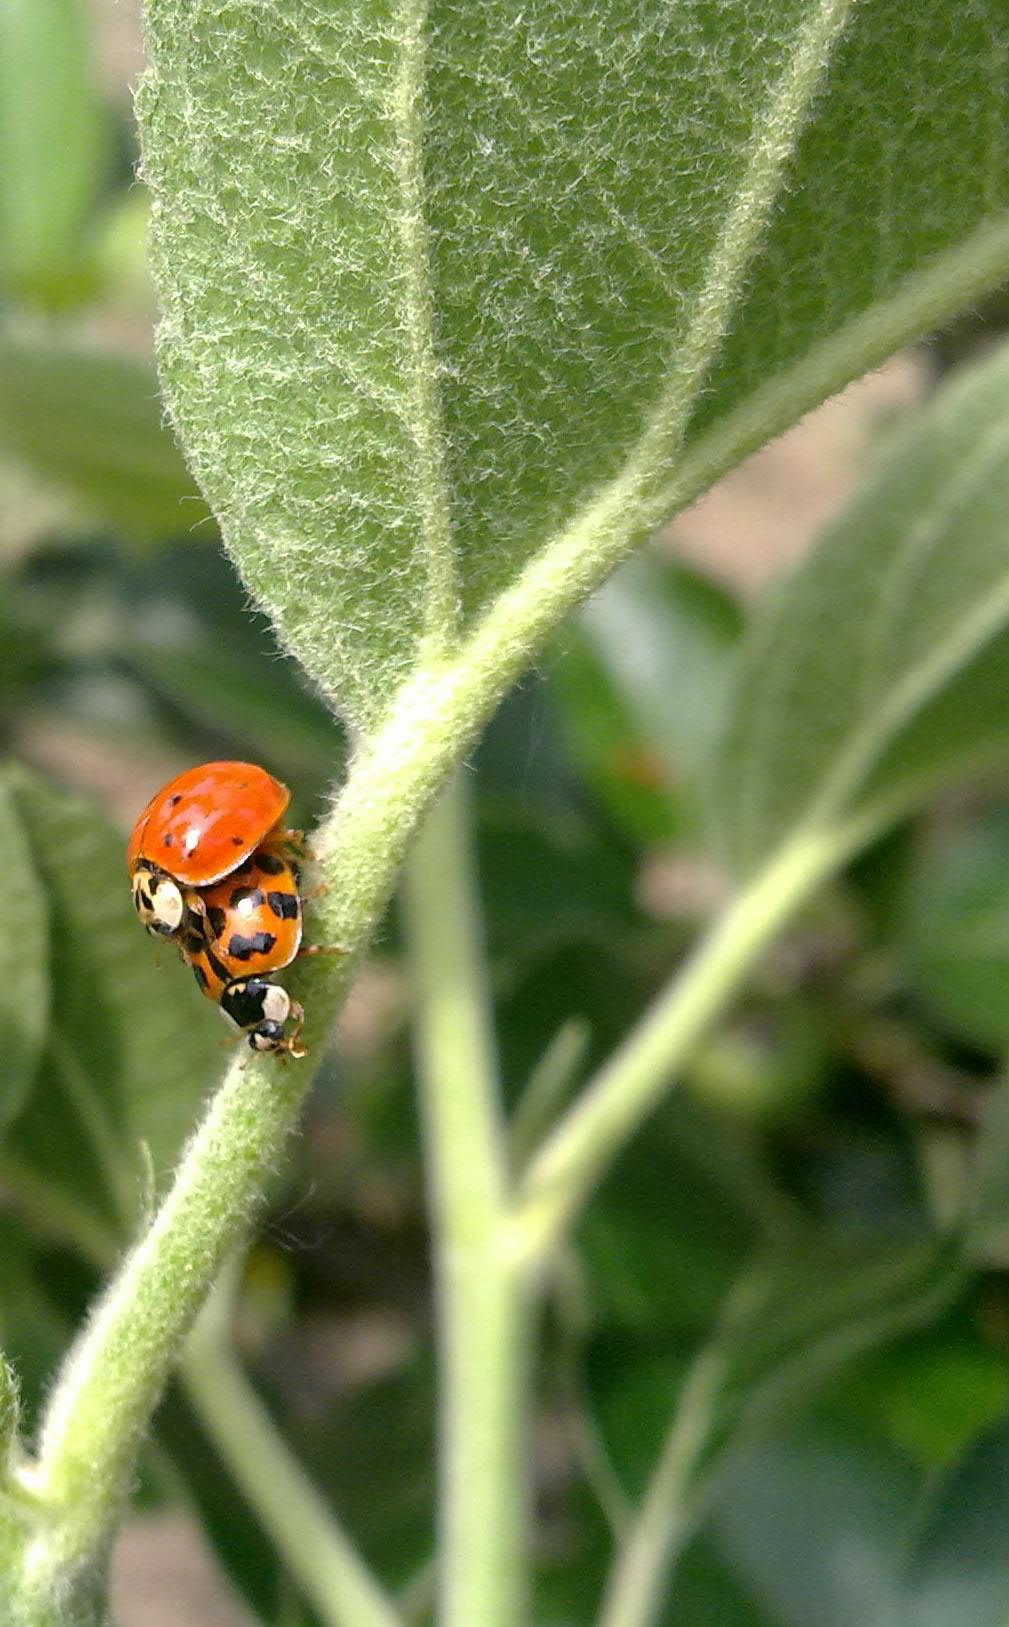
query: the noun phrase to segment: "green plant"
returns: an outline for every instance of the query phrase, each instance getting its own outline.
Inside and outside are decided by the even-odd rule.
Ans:
[[[347,730],[352,745],[343,784],[313,839],[327,890],[311,907],[316,938],[364,950],[406,860],[402,918],[415,995],[416,1068],[428,1162],[440,1347],[437,1619],[446,1627],[509,1627],[527,1615],[529,1492],[524,1452],[540,1304],[565,1305],[563,1264],[574,1224],[619,1155],[750,978],[769,944],[822,888],[951,778],[1006,758],[1001,682],[1009,657],[1009,364],[1004,351],[952,383],[909,425],[811,558],[752,619],[723,728],[690,736],[681,824],[701,831],[738,880],[732,899],[610,1052],[583,1063],[584,1033],[558,1023],[508,1138],[461,765],[492,712],[569,613],[652,529],[822,398],[999,283],[1009,251],[1009,172],[999,97],[1009,26],[999,6],[906,8],[893,0],[768,0],[765,5],[467,4],[203,6],[148,0],[149,67],[138,95],[146,177],[152,189],[162,385],[182,446],[244,581]],[[237,1057],[159,1196],[162,1173],[209,1075],[203,1035],[179,991],[150,1011],[133,949],[118,954],[113,847],[77,809],[14,773],[2,805],[10,862],[36,935],[11,983],[8,1177],[25,1202],[53,1181],[39,1144],[39,1061],[88,1130],[92,1168],[61,1170],[63,1233],[103,1267],[140,1209],[152,1211],[60,1369],[30,1458],[18,1442],[14,1378],[3,1411],[10,1447],[0,1542],[16,1627],[103,1620],[102,1565],[155,1405],[213,1284],[245,1236],[309,1084],[308,1069]],[[954,1189],[948,1221],[888,1244],[832,1239],[809,1258],[793,1216],[735,1212],[749,1261],[709,1273],[720,1312],[705,1308],[667,1429],[633,1500],[595,1459],[596,1493],[613,1526],[615,1558],[600,1592],[600,1627],[646,1627],[734,1452],[874,1348],[952,1304],[991,1237],[1001,1177],[995,1121],[976,1205]],[[404,1616],[301,1474],[227,1352],[221,1305],[207,1311],[182,1359],[187,1391],[321,1621],[390,1627]],[[352,972],[345,963],[308,966],[293,979],[316,1055]],[[925,1560],[879,1583],[859,1619],[935,1607]],[[662,761],[661,706],[607,670],[608,695]],[[680,578],[665,584],[707,653],[732,642],[729,614],[718,632]],[[784,1440],[766,1447],[765,1475],[800,1479],[816,1450]],[[743,1620],[795,1618],[764,1575]],[[27,365],[52,389],[61,365],[30,344]],[[893,1492],[893,1524],[914,1519],[911,1475]],[[613,1412],[649,1404],[646,1363]],[[163,1087],[172,1110],[159,1117],[136,1083]],[[953,1492],[939,1537],[959,1554]],[[189,1024],[192,1062],[166,1037]],[[47,908],[58,961],[44,971]],[[106,1078],[99,1111],[88,1081]]]

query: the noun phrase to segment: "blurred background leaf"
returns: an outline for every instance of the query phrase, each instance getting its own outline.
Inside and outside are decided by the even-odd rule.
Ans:
[[[19,805],[8,777],[0,778],[0,864],[4,877],[4,895],[9,933],[16,933],[17,953],[0,981],[0,1031],[4,1039],[2,1090],[0,1094],[0,1122],[5,1123],[18,1112],[32,1085],[46,1035],[50,1001],[50,981],[47,897],[36,867]]]
[[[757,615],[747,640],[715,790],[717,825],[735,866],[748,870],[805,822],[827,826],[874,810],[893,816],[954,775],[1007,752],[1009,742],[997,679],[1007,660],[1009,600],[1005,517],[1009,495],[1009,353],[1002,349],[949,385],[930,410],[913,422],[876,476]]]
[[[10,769],[5,779],[48,899],[51,1011],[47,1050],[32,1094],[8,1132],[2,1154],[11,1181],[24,1180],[31,1194],[50,1187],[55,1210],[70,1201],[112,1232],[133,1221],[144,1199],[141,1148],[146,1146],[159,1186],[165,1181],[199,1104],[221,1064],[219,1018],[174,964],[158,969],[154,944],[144,942],[130,901],[120,838],[86,802],[57,791],[21,769]]]
[[[993,1052],[1009,1052],[1009,814],[1001,807],[953,832],[948,842],[934,841],[930,852],[920,854],[907,886],[905,941],[910,985],[935,1019],[960,1042]]]
[[[644,842],[668,841],[696,827],[702,790],[728,704],[733,656],[743,627],[739,604],[702,575],[648,551],[628,561],[579,612],[562,639],[563,656],[551,668],[551,681],[574,760],[591,788],[618,821]]]
[[[82,246],[83,232],[105,174],[105,131],[92,71],[87,8],[78,0],[6,0],[0,14],[0,285],[6,295],[51,308],[76,302],[92,281]]]
[[[188,474],[163,415],[153,366],[127,355],[8,333],[0,336],[0,449],[57,489],[78,500],[84,513],[113,527],[122,538],[135,543],[162,537],[215,535],[207,508]]]

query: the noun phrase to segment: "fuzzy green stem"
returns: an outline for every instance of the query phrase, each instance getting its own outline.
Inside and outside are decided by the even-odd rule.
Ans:
[[[297,1109],[303,1085],[295,1069],[266,1071],[249,1060],[234,1067],[186,1150],[173,1187],[147,1233],[126,1258],[70,1353],[44,1417],[37,1460],[29,1478],[30,1488],[56,1518],[24,1555],[20,1585],[26,1599],[41,1601],[71,1585],[76,1575],[92,1567],[106,1543],[127,1493],[139,1444],[173,1361],[226,1253],[236,1244]]]
[[[184,1358],[182,1376],[186,1391],[234,1478],[325,1627],[401,1627],[399,1616],[370,1574],[333,1514],[296,1462],[232,1354],[212,1303],[195,1328]]]
[[[512,1627],[522,1616],[524,1470],[522,1463],[522,1403],[525,1384],[525,1305],[505,1248],[507,1144],[500,1113],[464,787],[458,775],[431,810],[407,867],[404,900],[416,1004],[416,1051],[429,1163],[430,1201],[436,1262],[439,1334],[442,1359],[439,1421],[441,1444],[439,1589],[442,1627]]]

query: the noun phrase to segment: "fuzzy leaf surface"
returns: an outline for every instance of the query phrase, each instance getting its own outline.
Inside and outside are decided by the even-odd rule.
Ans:
[[[927,0],[910,20],[902,0],[792,0],[574,1],[358,0],[335,9],[313,0],[148,0],[149,69],[139,96],[147,178],[154,194],[153,253],[163,310],[160,349],[166,396],[187,454],[249,585],[273,613],[287,643],[340,706],[359,722],[375,722],[409,672],[446,652],[552,537],[569,534],[600,487],[626,478],[656,505],[704,392],[698,430],[713,431],[770,382],[780,393],[745,433],[758,442],[874,359],[1000,277],[1009,242],[1009,163],[999,70],[1009,48],[1009,16],[996,0],[970,7],[951,51],[948,6]],[[872,309],[873,329],[835,343]],[[627,517],[619,546],[630,546],[637,526]]]
[[[732,859],[744,872],[765,857],[792,829],[907,807],[939,780],[1009,749],[1004,699],[1009,650],[1009,350],[955,381],[909,431],[878,474],[799,569],[772,593],[756,619],[740,663],[739,681],[716,785],[716,816]]]

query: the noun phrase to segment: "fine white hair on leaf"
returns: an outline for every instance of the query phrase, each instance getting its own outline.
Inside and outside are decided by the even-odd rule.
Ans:
[[[1009,204],[1009,156],[991,63],[1009,50],[1009,13],[993,2],[962,9],[951,41],[947,0],[925,0],[915,9],[915,56],[907,61],[907,11],[901,1],[669,0],[399,0],[391,6],[311,0],[148,0],[149,67],[138,93],[145,171],[153,197],[152,254],[162,308],[159,354],[166,399],[184,447],[248,587],[329,700],[357,727],[374,727],[411,674],[444,658],[557,535],[569,534],[603,491],[663,481],[686,445],[875,307],[895,304],[889,325],[794,394],[795,413],[872,361],[885,339],[919,331],[927,315],[896,309],[909,278]],[[906,64],[879,99],[877,64],[893,57]],[[969,129],[944,115],[952,103],[972,107]]]

